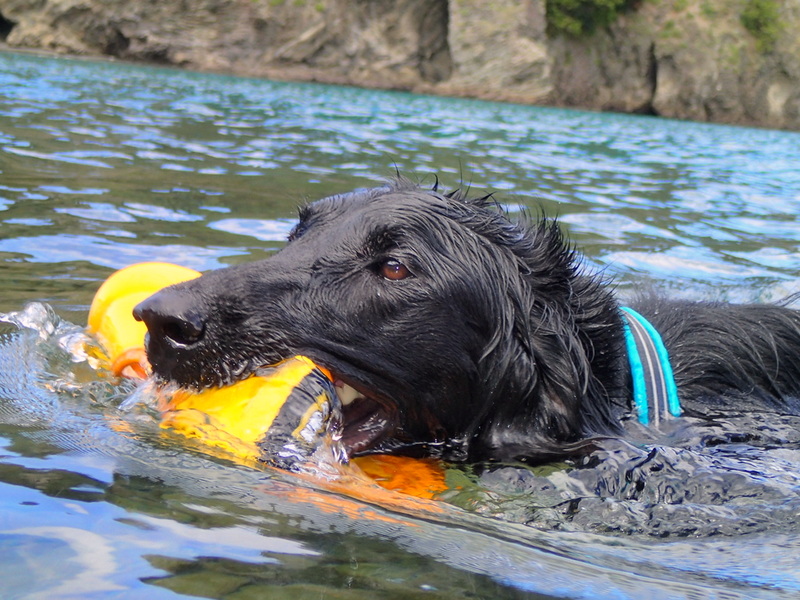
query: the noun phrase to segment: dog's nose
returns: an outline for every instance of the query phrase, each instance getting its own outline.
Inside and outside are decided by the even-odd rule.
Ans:
[[[133,312],[134,318],[145,323],[148,329],[151,342],[166,342],[170,345],[177,348],[185,348],[193,345],[202,340],[205,332],[206,322],[199,312],[193,309],[183,296],[174,294],[169,291],[163,291],[155,294],[137,305]]]

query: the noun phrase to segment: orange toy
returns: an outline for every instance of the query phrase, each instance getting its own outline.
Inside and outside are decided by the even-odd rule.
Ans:
[[[434,459],[416,459],[407,457],[390,455],[369,455],[353,459],[354,463],[366,474],[384,489],[402,492],[420,498],[430,499],[448,489],[445,483],[445,474],[441,463]]]
[[[264,368],[262,373],[224,387],[194,391],[183,389],[160,395],[157,405],[162,417],[161,426],[227,451],[243,459],[259,459],[262,453],[258,444],[263,441],[289,399],[293,399],[294,406],[286,408],[281,427],[299,440],[305,435],[308,447],[314,442],[313,437],[317,432],[305,430],[315,413],[329,415],[331,398],[335,395],[329,374],[305,357],[295,357],[269,368]],[[87,329],[101,344],[113,374],[134,378],[146,378],[150,370],[144,347],[146,326],[133,318],[133,309],[140,302],[166,286],[199,277],[200,272],[170,263],[149,262],[132,265],[114,273],[101,285],[91,304]]]
[[[183,389],[161,393],[156,403],[161,415],[161,427],[201,441],[247,462],[260,461],[279,466],[287,466],[265,455],[265,440],[287,442],[290,447],[311,451],[338,406],[331,374],[306,357],[296,356],[271,367],[260,370],[258,374],[225,387],[195,391]],[[137,304],[164,287],[201,276],[197,271],[170,263],[148,262],[132,265],[114,273],[101,285],[91,305],[87,330],[100,342],[113,374],[120,376],[145,379],[150,371],[144,347],[146,326],[133,318],[132,311]],[[446,489],[443,470],[440,462],[383,455],[356,458],[353,462],[380,486],[424,498],[431,498]]]
[[[311,452],[331,417],[335,393],[329,374],[306,357],[297,356],[265,369],[260,374],[224,387],[197,391],[181,389],[159,398],[158,407],[161,412],[161,427],[178,432],[188,437],[201,439],[204,443],[221,448],[244,460],[260,460],[278,466],[284,465],[271,456],[264,456],[263,444],[271,437],[291,441],[295,446],[299,444]]]

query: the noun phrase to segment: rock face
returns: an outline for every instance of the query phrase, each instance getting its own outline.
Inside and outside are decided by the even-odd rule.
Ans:
[[[800,130],[800,35],[800,5],[794,0],[779,0],[781,28],[776,44],[765,50],[743,26],[740,18],[747,0],[647,1],[586,39],[548,35],[544,0],[241,0],[5,0],[0,5],[0,41],[11,47],[44,49],[64,53],[98,55],[254,76],[317,81],[613,111],[649,113],[678,118]]]

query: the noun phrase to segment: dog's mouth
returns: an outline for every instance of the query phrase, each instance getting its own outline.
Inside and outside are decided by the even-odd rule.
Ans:
[[[335,379],[334,386],[342,408],[342,419],[343,429],[341,439],[350,457],[368,452],[374,449],[393,432],[396,426],[396,411],[389,408],[383,403],[358,390],[340,379]]]

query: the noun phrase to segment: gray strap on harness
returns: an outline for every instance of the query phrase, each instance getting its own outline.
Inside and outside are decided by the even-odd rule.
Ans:
[[[658,427],[662,420],[680,415],[681,410],[673,374],[667,351],[659,334],[647,320],[635,311],[627,307],[621,307],[626,343],[633,384],[634,404],[640,424]]]

